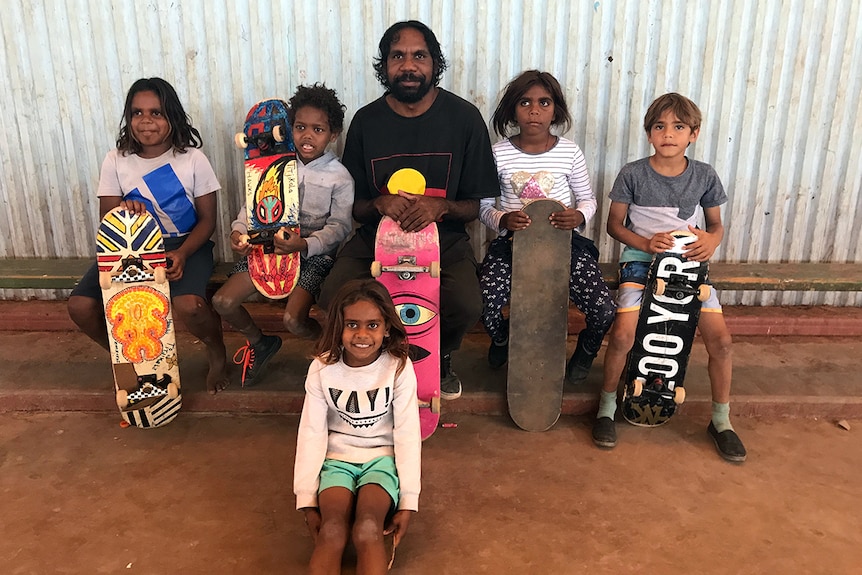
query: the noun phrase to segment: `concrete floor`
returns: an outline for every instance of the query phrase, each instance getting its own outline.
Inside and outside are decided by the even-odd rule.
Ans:
[[[421,506],[398,550],[392,574],[618,574],[623,573],[700,574],[793,574],[857,573],[862,562],[862,527],[858,512],[862,420],[849,420],[850,432],[824,420],[737,418],[734,424],[750,449],[747,463],[735,466],[719,459],[705,431],[705,420],[683,415],[664,428],[646,430],[621,424],[618,448],[603,452],[590,444],[587,416],[564,416],[549,433],[528,433],[517,430],[506,417],[456,414],[457,428],[441,429],[424,444]],[[207,415],[186,413],[160,430],[120,429],[117,416],[107,413],[19,413],[0,414],[0,491],[4,502],[0,533],[0,564],[5,574],[302,574],[312,547],[291,491],[297,415]],[[344,573],[352,573],[352,557],[347,556]]]
[[[423,445],[423,488],[419,511],[398,551],[392,573],[418,574],[696,573],[700,574],[857,573],[862,562],[862,524],[857,509],[861,497],[862,380],[859,337],[734,337],[733,423],[749,450],[748,462],[736,466],[720,459],[705,431],[710,407],[703,345],[696,342],[689,369],[687,400],[669,426],[648,430],[618,423],[619,447],[608,452],[595,448],[588,437],[601,375],[602,354],[584,387],[566,389],[561,420],[546,434],[519,431],[506,415],[504,370],[489,370],[484,359],[488,337],[473,333],[453,360],[466,388],[461,400],[444,404],[443,422],[458,425],[440,430]],[[0,567],[1,574],[302,574],[311,552],[311,540],[293,503],[292,466],[309,344],[287,337],[264,382],[249,390],[235,384],[214,398],[204,392],[205,359],[202,344],[180,331],[179,346],[184,396],[183,411],[173,423],[156,430],[121,429],[111,390],[111,368],[103,351],[78,333],[63,331],[11,331],[0,324]],[[225,334],[230,351],[243,343],[235,332]],[[353,557],[347,554],[344,573],[352,573]]]

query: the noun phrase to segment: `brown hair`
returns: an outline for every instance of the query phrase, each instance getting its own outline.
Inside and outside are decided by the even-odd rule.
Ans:
[[[379,308],[388,329],[388,336],[384,338],[380,351],[386,351],[399,360],[398,373],[404,368],[409,351],[409,347],[406,331],[388,292],[382,284],[373,279],[357,279],[345,283],[336,294],[328,309],[326,325],[313,350],[313,354],[327,364],[335,364],[340,360],[343,351],[342,342],[342,335],[344,327],[344,308],[360,301],[368,301]]]
[[[677,116],[681,122],[689,126],[693,132],[701,127],[702,116],[701,112],[697,105],[689,99],[677,93],[668,93],[661,96],[652,102],[645,115],[644,120],[644,130],[649,133],[654,124],[658,122],[661,116],[665,111],[670,110]]]
[[[523,72],[507,84],[503,95],[493,115],[492,122],[495,132],[499,135],[504,137],[508,136],[508,127],[516,124],[516,108],[521,97],[534,85],[539,85],[546,89],[550,94],[554,103],[555,111],[552,126],[563,125],[566,132],[571,127],[572,119],[568,109],[563,91],[557,79],[551,73],[534,70],[528,70]]]

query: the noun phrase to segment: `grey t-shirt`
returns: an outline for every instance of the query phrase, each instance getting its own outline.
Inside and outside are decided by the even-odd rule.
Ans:
[[[625,224],[628,229],[647,239],[657,233],[678,230],[686,230],[688,225],[697,226],[701,208],[717,207],[727,202],[727,195],[715,170],[707,163],[689,159],[687,169],[679,176],[671,177],[660,175],[649,165],[649,158],[644,158],[625,165],[617,177],[609,197],[613,201],[629,205]],[[651,261],[651,255],[626,246],[619,261]]]

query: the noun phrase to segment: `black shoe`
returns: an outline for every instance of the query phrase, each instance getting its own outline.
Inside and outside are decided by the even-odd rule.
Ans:
[[[571,384],[575,385],[583,383],[586,379],[589,373],[597,353],[590,354],[581,346],[579,342],[573,354],[567,363],[566,368],[566,381]]]
[[[447,354],[441,357],[441,384],[440,382],[441,391],[440,395],[443,400],[453,400],[457,399],[461,396],[462,388],[461,382],[456,374],[451,367],[451,355]]]
[[[714,442],[717,450],[722,458],[728,461],[735,462],[742,462],[746,460],[747,453],[741,441],[736,433],[732,430],[726,430],[719,433],[711,420],[707,430]]]
[[[243,387],[250,387],[257,383],[260,379],[268,362],[280,348],[282,344],[281,338],[275,335],[269,336],[264,335],[255,345],[248,344],[238,350],[234,357],[234,362],[243,366],[242,379],[241,379]]]
[[[499,344],[492,340],[488,350],[488,362],[491,368],[498,369],[507,363],[508,359],[508,339],[505,343]]]
[[[592,437],[593,441],[597,446],[610,449],[616,446],[617,439],[614,419],[607,417],[601,417],[596,420],[592,429]]]

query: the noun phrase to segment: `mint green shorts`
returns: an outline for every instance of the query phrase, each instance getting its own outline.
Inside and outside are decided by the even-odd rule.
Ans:
[[[357,464],[326,458],[324,462],[320,474],[318,493],[330,487],[343,487],[355,494],[363,486],[369,484],[377,484],[388,493],[393,503],[393,508],[397,505],[399,498],[399,483],[394,456],[381,456],[363,464]]]

